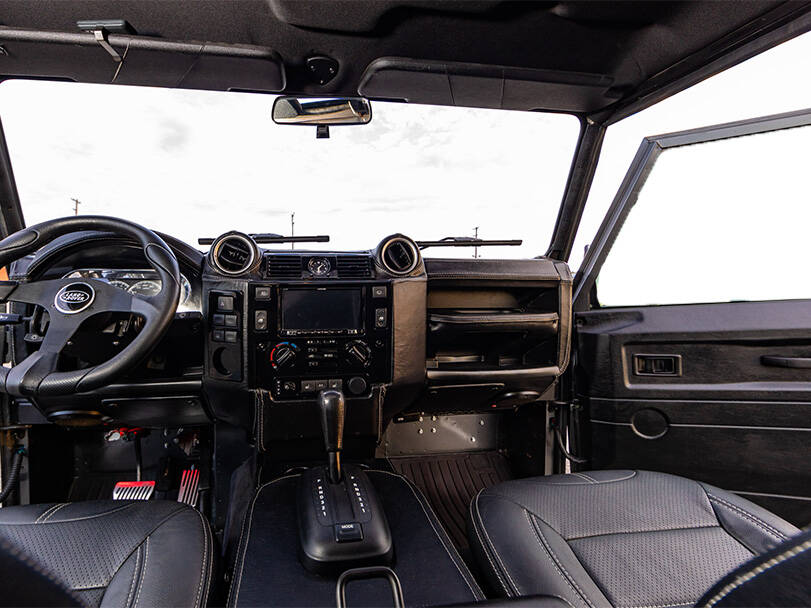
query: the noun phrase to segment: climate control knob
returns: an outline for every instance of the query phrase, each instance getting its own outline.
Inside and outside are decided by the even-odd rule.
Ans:
[[[369,365],[371,358],[371,349],[363,340],[354,340],[346,345],[345,350],[346,357],[351,363],[365,367]]]
[[[270,361],[274,369],[283,369],[292,367],[295,363],[297,356],[297,349],[295,345],[287,342],[281,342],[274,346],[269,355]]]

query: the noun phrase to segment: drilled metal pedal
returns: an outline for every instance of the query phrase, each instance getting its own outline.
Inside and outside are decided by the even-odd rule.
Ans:
[[[153,493],[155,488],[155,481],[124,481],[116,483],[113,492],[113,500],[149,500]]]
[[[199,479],[200,473],[198,469],[188,469],[183,471],[181,478],[181,482],[177,501],[183,503],[190,505],[188,506],[196,507],[198,499]]]

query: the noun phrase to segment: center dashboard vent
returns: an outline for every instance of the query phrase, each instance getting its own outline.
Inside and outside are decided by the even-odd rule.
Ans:
[[[302,275],[302,257],[298,255],[266,255],[266,278],[291,278],[300,279]]]
[[[220,272],[230,275],[236,275],[244,273],[254,267],[258,254],[255,242],[248,235],[233,232],[223,235],[217,238],[212,245],[209,256],[212,263]]]
[[[336,268],[339,278],[367,278],[371,277],[371,257],[363,255],[347,255],[336,257]]]
[[[420,257],[416,245],[404,236],[393,236],[383,242],[380,252],[380,263],[391,273],[397,275],[404,275],[408,274],[414,270],[419,262]]]

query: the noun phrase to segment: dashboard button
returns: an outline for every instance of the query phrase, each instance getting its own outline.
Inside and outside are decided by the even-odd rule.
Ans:
[[[225,321],[224,320],[225,315],[221,314],[214,314],[213,317],[213,324],[219,326],[220,326],[224,325]]]
[[[388,312],[386,308],[378,308],[375,312],[375,328],[386,328],[388,324]]]
[[[315,383],[315,389],[318,390],[324,390],[328,388],[328,382],[325,380],[316,380]]]
[[[385,298],[387,295],[387,286],[372,286],[372,298]]]
[[[236,343],[237,341],[238,335],[236,331],[225,331],[225,342],[230,343]]]
[[[328,381],[328,387],[329,389],[333,389],[342,390],[343,386],[343,383],[341,379],[331,379],[329,380]]]
[[[271,287],[257,287],[255,293],[255,300],[271,300]]]
[[[301,382],[301,391],[304,392],[312,392],[316,390],[315,387],[315,382],[313,381],[305,381],[307,380]]]
[[[214,330],[212,333],[212,337],[213,341],[218,342],[222,342],[225,340],[224,333],[226,333],[222,330]]]
[[[230,315],[224,315],[224,323],[226,327],[237,327],[237,315],[233,314],[228,314]]]
[[[254,328],[259,331],[267,330],[268,326],[268,312],[263,310],[256,310],[255,313],[255,317]]]
[[[235,300],[233,296],[217,296],[217,310],[221,312],[230,312],[234,311],[235,307]]]

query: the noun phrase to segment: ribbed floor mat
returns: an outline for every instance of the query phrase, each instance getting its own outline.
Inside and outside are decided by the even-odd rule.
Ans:
[[[471,500],[481,489],[511,478],[508,464],[505,458],[496,451],[462,454],[393,458],[389,461],[395,470],[413,482],[425,495],[459,551],[466,557],[468,550],[466,527],[467,513]]]

